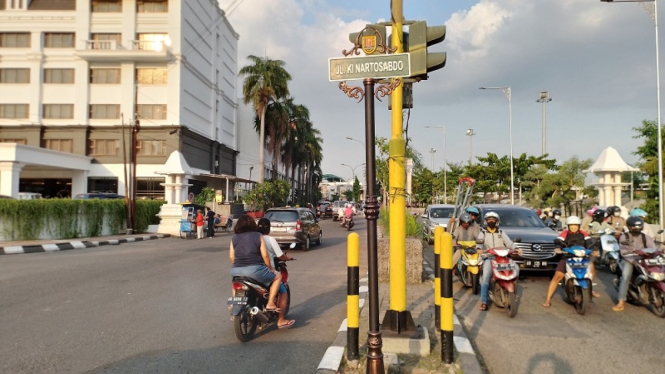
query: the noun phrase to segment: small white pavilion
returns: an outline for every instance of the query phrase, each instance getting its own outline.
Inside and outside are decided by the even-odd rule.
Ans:
[[[622,159],[617,150],[612,147],[607,147],[600,155],[596,161],[587,171],[595,174],[600,180],[593,185],[599,190],[599,206],[617,206],[622,207],[623,212],[626,212],[626,208],[622,206],[622,189],[625,186],[630,186],[630,183],[622,183],[622,173],[628,171],[639,171],[639,169],[629,165]]]
[[[161,183],[165,188],[165,192],[166,204],[162,205],[159,216],[161,218],[158,230],[159,233],[166,233],[177,236],[180,230],[180,223],[182,216],[182,203],[186,201],[188,193],[189,179],[194,173],[186,161],[182,153],[178,151],[173,151],[164,165],[157,173],[165,176],[165,183]]]

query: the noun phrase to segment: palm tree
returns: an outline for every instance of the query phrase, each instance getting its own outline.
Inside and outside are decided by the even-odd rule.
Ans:
[[[259,140],[259,173],[258,182],[264,182],[264,168],[265,120],[267,107],[271,101],[276,102],[280,99],[288,96],[288,83],[291,79],[290,75],[284,68],[285,62],[281,60],[272,60],[251,55],[247,58],[253,63],[240,69],[239,74],[245,76],[245,80],[243,86],[243,98],[245,104],[252,103],[256,112],[260,119]]]

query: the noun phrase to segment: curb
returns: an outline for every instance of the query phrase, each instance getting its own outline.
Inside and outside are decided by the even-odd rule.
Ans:
[[[117,245],[125,243],[144,241],[170,237],[170,234],[159,234],[155,235],[149,235],[99,241],[74,241],[58,243],[52,243],[39,245],[17,246],[0,247],[0,255],[22,254],[31,253],[53,252],[58,251],[78,249],[96,247],[108,245]]]
[[[338,330],[337,335],[332,345],[328,347],[316,370],[315,374],[332,374],[337,373],[341,364],[347,341],[347,319],[345,318],[342,322]],[[359,280],[359,313],[362,312],[368,292],[368,280],[367,276]]]

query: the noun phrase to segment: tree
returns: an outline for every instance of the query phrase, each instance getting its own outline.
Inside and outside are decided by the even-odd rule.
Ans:
[[[388,201],[388,194],[391,192],[389,188],[389,139],[381,137],[376,139],[376,145],[378,150],[378,154],[376,157],[376,162],[375,166],[376,170],[376,182],[383,197],[383,202]],[[414,173],[418,173],[423,168],[422,163],[422,158],[419,152],[418,152],[410,146],[406,145],[405,157],[412,159]],[[407,138],[407,145],[409,143],[408,139]]]
[[[251,206],[251,210],[264,210],[270,207],[274,204],[274,206],[284,206],[291,190],[291,186],[286,182],[282,180],[278,180],[273,182],[267,181],[257,184],[255,188],[245,195],[245,201]]]
[[[643,120],[641,126],[632,128],[638,134],[632,137],[636,139],[644,139],[643,145],[637,148],[633,154],[639,156],[644,161],[637,165],[641,170],[645,172],[648,177],[648,188],[646,192],[646,202],[640,207],[647,212],[647,221],[652,223],[657,222],[659,218],[658,193],[659,186],[658,179],[658,130],[656,122]]]
[[[593,159],[580,160],[577,156],[573,156],[572,158],[566,161],[558,168],[557,172],[545,174],[539,186],[533,190],[533,198],[536,199],[546,206],[552,206],[569,205],[572,201],[577,199],[579,192],[584,189],[585,172],[593,163]]]
[[[353,193],[352,200],[358,203],[360,199],[360,195],[361,189],[360,183],[357,177],[354,178],[353,189]]]
[[[264,182],[264,170],[265,166],[264,159],[265,129],[265,116],[268,105],[271,101],[276,101],[289,95],[288,83],[291,79],[290,75],[284,68],[284,61],[258,57],[253,55],[247,57],[253,63],[240,69],[239,75],[245,76],[245,80],[243,84],[243,98],[245,104],[252,103],[256,113],[260,117],[259,142],[259,175],[258,179],[259,183]]]

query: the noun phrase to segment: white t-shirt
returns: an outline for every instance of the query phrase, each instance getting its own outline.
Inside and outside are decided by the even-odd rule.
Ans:
[[[274,259],[283,256],[284,254],[276,240],[276,239],[268,235],[264,235],[263,237],[267,248],[272,266],[276,265],[275,264]]]

